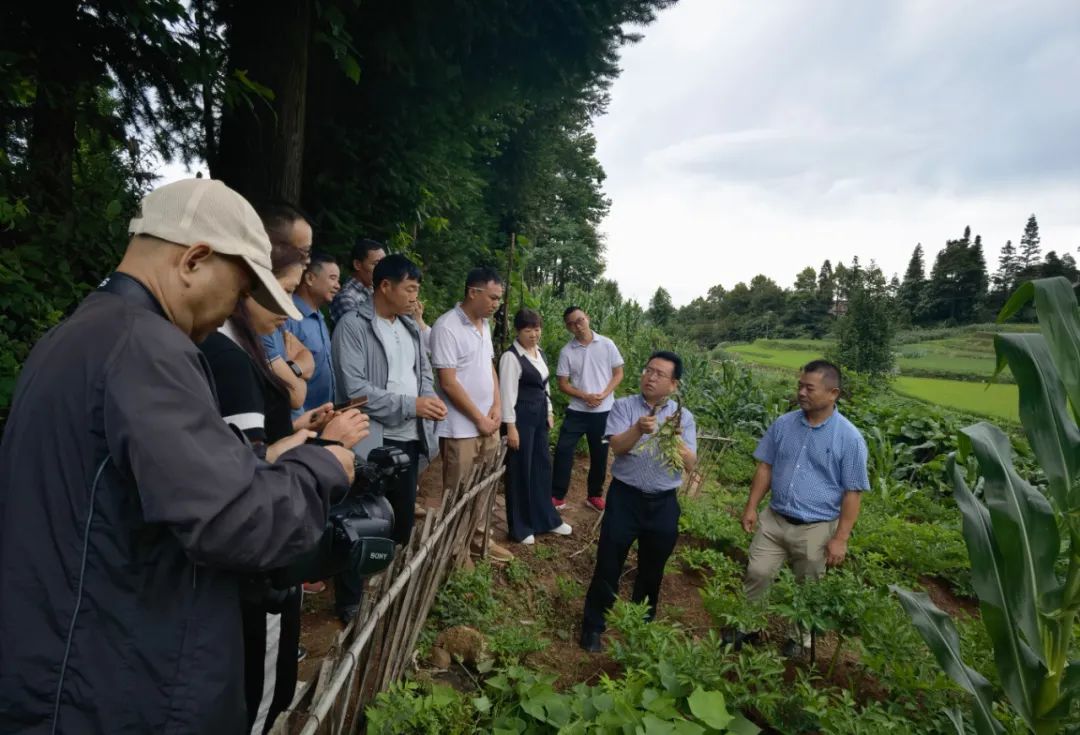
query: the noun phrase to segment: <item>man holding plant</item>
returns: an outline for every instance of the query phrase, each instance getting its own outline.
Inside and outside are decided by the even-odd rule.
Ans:
[[[607,420],[605,432],[615,457],[611,467],[612,479],[598,543],[596,567],[586,599],[580,646],[589,652],[601,651],[600,639],[605,627],[604,616],[614,602],[625,561],[633,542],[638,542],[638,568],[632,596],[634,602],[649,601],[649,620],[655,617],[664,567],[677,542],[680,510],[676,493],[682,482],[682,471],[691,471],[696,463],[696,428],[692,414],[671,397],[679,387],[683,366],[681,358],[673,352],[660,351],[653,353],[642,372],[640,394],[615,400]]]
[[[839,367],[822,359],[804,365],[799,377],[798,398],[800,409],[781,416],[769,427],[753,454],[758,463],[741,521],[745,532],[755,534],[751,543],[745,589],[749,600],[761,600],[784,563],[790,563],[798,580],[819,578],[828,566],[840,565],[846,556],[848,540],[860,510],[861,492],[869,489],[866,443],[857,428],[835,409],[842,381]],[[773,494],[759,521],[758,506],[768,492]]]

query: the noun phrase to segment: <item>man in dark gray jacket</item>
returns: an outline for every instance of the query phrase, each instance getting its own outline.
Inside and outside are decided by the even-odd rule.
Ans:
[[[341,447],[303,446],[304,433],[271,447],[265,463],[221,419],[205,359],[194,344],[222,324],[242,294],[251,293],[266,307],[292,316],[295,309],[270,272],[270,244],[255,212],[244,199],[214,180],[188,180],[164,186],[147,196],[131,226],[133,238],[116,273],[35,346],[21,371],[0,451],[0,732],[65,733],[238,733],[245,726],[239,588],[245,574],[284,565],[313,546],[323,533],[331,492],[342,492],[351,480],[353,453]],[[367,433],[358,422],[355,439]]]

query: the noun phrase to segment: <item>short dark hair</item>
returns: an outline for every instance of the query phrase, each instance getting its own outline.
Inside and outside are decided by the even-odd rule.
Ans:
[[[660,350],[652,353],[647,361],[646,365],[654,359],[661,359],[673,363],[673,372],[672,377],[677,380],[681,379],[683,371],[683,363],[682,359],[679,355],[672,351]]]
[[[352,261],[359,261],[363,262],[367,257],[370,252],[377,250],[385,250],[385,246],[381,243],[371,239],[361,238],[353,245],[351,256]]]
[[[831,387],[842,388],[842,373],[839,367],[833,363],[823,359],[816,359],[803,366],[801,370],[802,373],[817,373],[821,374],[827,383],[832,383]]]
[[[291,229],[296,221],[305,221],[310,225],[311,220],[298,206],[282,200],[268,200],[260,203],[257,207],[257,212],[269,239],[274,246],[291,246],[290,239]]]
[[[527,308],[520,308],[514,316],[514,326],[515,330],[521,330],[530,327],[542,327],[543,320],[541,316],[537,311]]]
[[[400,253],[393,253],[379,261],[374,270],[372,282],[373,288],[377,289],[383,280],[388,280],[395,284],[399,283],[404,280],[414,280],[418,282],[422,281],[422,274],[416,264]]]
[[[565,321],[569,315],[575,311],[581,310],[584,314],[584,310],[580,307],[576,305],[570,305],[564,310],[563,315],[563,321]]]
[[[499,285],[503,285],[503,281],[498,271],[491,267],[487,266],[480,266],[472,269],[468,272],[465,283],[466,289],[485,286],[487,284],[493,282]]]
[[[324,251],[313,251],[311,252],[307,270],[312,271],[321,271],[324,265],[337,263],[336,258],[330,254]]]

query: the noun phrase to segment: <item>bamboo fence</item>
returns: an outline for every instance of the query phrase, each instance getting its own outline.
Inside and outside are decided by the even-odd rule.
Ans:
[[[475,468],[459,487],[444,492],[441,507],[429,511],[415,531],[408,547],[399,548],[397,556],[388,569],[368,582],[358,615],[339,635],[316,677],[299,688],[290,709],[278,717],[270,733],[276,735],[299,732],[303,735],[340,735],[346,732],[353,735],[364,730],[364,710],[374,697],[403,675],[412,664],[414,649],[438,590],[451,569],[468,559],[474,529],[484,527],[482,556],[486,556],[495,493],[504,472],[505,442],[491,462]]]

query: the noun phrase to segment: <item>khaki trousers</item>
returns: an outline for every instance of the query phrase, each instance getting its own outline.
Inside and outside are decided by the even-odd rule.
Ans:
[[[466,481],[475,466],[492,461],[498,449],[501,438],[497,433],[492,435],[466,438],[441,438],[440,443],[443,465],[443,489],[456,489],[461,482]]]
[[[755,601],[763,598],[784,563],[790,562],[797,580],[816,579],[824,574],[826,566],[825,546],[835,533],[839,520],[811,523],[800,525],[791,523],[768,508],[760,514],[758,527],[749,549],[749,560],[745,584],[747,598]]]

